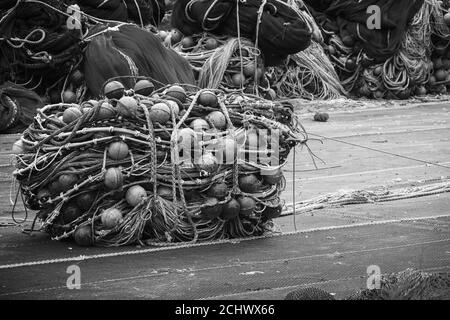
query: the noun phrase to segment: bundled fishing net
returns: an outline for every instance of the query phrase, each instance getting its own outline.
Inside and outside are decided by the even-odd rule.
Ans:
[[[121,1],[79,1],[29,0],[19,1],[4,14],[0,21],[0,29],[2,36],[0,40],[0,55],[1,82],[10,81],[34,91],[51,103],[75,103],[91,96],[98,96],[101,85],[111,77],[127,75],[140,76],[149,76],[164,84],[178,82],[194,84],[193,73],[188,63],[174,52],[161,44],[157,36],[136,25],[97,18],[80,10],[78,6],[93,6],[95,12],[103,10],[108,13],[125,4]],[[140,0],[131,2],[143,9],[158,6],[158,2]],[[142,24],[146,23],[149,17],[145,16]],[[108,19],[117,19],[113,14]],[[126,10],[132,10],[132,6],[127,6]],[[140,14],[149,13],[141,9]]]
[[[0,133],[11,133],[20,132],[32,122],[36,113],[36,110],[44,105],[40,97],[32,91],[20,86],[8,82],[0,86]]]
[[[80,105],[63,103],[48,105],[40,109],[34,121],[15,145],[18,151],[16,176],[27,208],[40,211],[37,215],[46,231],[55,239],[74,238],[79,245],[120,246],[145,240],[162,244],[184,241],[200,241],[261,235],[271,229],[271,218],[280,215],[283,202],[279,199],[285,183],[281,169],[294,145],[306,142],[307,136],[293,113],[293,106],[288,103],[275,103],[237,91],[226,93],[220,90],[200,90],[191,86],[167,86],[153,92],[152,83],[146,79],[140,79],[133,90],[124,90],[122,83],[116,80],[107,83],[103,91],[107,97],[86,101]]]
[[[246,93],[258,94],[262,95],[268,91],[268,83],[264,76],[264,64],[259,50],[255,48],[253,43],[246,39],[218,37],[206,33],[185,38],[173,47],[184,58],[188,61],[196,73],[198,87],[205,88],[230,90],[243,89]]]
[[[322,46],[315,42],[312,42],[311,46],[302,52],[289,56],[287,60],[283,66],[271,67],[267,69],[266,74],[271,87],[275,90],[276,96],[280,98],[302,98],[311,100],[318,99],[338,99],[347,94],[341,84],[332,64],[324,52]]]
[[[172,16],[172,26],[178,29],[185,35],[191,35],[204,32],[208,32],[218,36],[241,37],[248,39],[254,43],[262,52],[266,66],[275,65],[279,63],[289,55],[302,51],[309,46],[312,32],[307,19],[300,13],[284,2],[276,0],[250,0],[244,1],[210,0],[178,0],[174,5]]]

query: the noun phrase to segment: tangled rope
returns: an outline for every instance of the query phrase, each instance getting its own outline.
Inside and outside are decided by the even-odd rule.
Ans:
[[[38,111],[33,123],[24,133],[20,141],[23,149],[17,157],[17,169],[14,174],[20,185],[26,207],[39,211],[38,215],[44,229],[56,240],[73,237],[78,243],[85,245],[119,246],[138,242],[145,239],[161,246],[176,242],[192,242],[260,235],[271,229],[271,218],[280,214],[283,204],[279,197],[285,185],[281,171],[291,148],[300,143],[306,143],[307,136],[294,114],[292,105],[285,103],[275,103],[237,91],[228,93],[218,90],[199,90],[192,86],[167,86],[149,95],[142,95],[128,89],[122,97],[85,101],[81,105],[60,103],[46,106]],[[250,140],[256,138],[274,140],[274,134],[267,137],[250,133],[258,130],[279,132],[277,144],[264,144],[255,149],[245,147],[241,158],[232,146],[251,146]],[[267,153],[278,154],[278,164],[268,164],[262,160]],[[219,162],[222,153],[231,155],[232,162]],[[208,125],[209,129],[193,129],[195,121]],[[204,97],[217,98],[217,104],[208,105]],[[145,194],[133,192],[145,189]]]

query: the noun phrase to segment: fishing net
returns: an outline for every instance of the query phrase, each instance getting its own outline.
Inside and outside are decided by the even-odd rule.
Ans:
[[[326,0],[305,0],[322,29],[333,32],[339,35],[341,39],[349,37],[354,41],[357,40],[365,51],[371,58],[384,59],[389,58],[399,50],[405,32],[410,22],[414,16],[420,9],[424,2],[423,0],[373,0],[358,2],[346,0],[336,0],[332,1]],[[380,14],[381,29],[369,29],[367,23],[373,12],[367,12],[369,7],[374,5],[377,6],[382,14]]]
[[[125,90],[125,95],[86,101],[80,105],[59,103],[42,108],[19,142],[23,149],[17,157],[17,168],[15,175],[27,207],[36,210],[44,228],[56,239],[74,238],[79,243],[85,245],[120,246],[145,240],[149,243],[162,245],[182,241],[203,241],[260,235],[271,230],[271,218],[281,215],[282,202],[280,196],[285,184],[281,169],[292,147],[300,143],[306,143],[307,137],[293,112],[293,106],[288,103],[275,103],[237,91],[226,93],[220,90],[200,90],[188,85],[164,87],[147,96],[138,94],[131,90]]]
[[[0,133],[11,133],[20,132],[26,127],[31,124],[36,113],[36,110],[44,105],[40,97],[36,93],[21,86],[16,85],[12,83],[6,83],[0,86]]]
[[[223,1],[216,0],[206,1],[193,0],[195,1],[180,0],[175,3],[172,15],[172,25],[186,35],[196,34],[205,31],[219,36],[242,37],[250,40],[262,51],[266,67],[278,64],[290,54],[294,54],[307,48],[310,43],[312,31],[304,17],[285,3],[277,0],[269,0],[265,1],[253,0],[243,2]]]
[[[91,30],[93,36],[88,36],[90,42],[86,49],[84,56],[84,69],[86,84],[92,97],[101,95],[101,88],[104,82],[111,78],[119,76],[130,76],[130,80],[126,80],[128,87],[131,87],[134,77],[139,76],[147,76],[156,80],[156,85],[160,84],[177,83],[195,84],[194,74],[188,62],[177,54],[172,50],[164,47],[159,38],[151,33],[136,26],[128,24],[120,24],[106,28],[102,26],[96,29]]]

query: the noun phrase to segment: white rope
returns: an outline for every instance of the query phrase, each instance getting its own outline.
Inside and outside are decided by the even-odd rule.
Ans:
[[[75,262],[98,259],[115,257],[142,254],[188,248],[195,248],[214,245],[225,244],[236,244],[242,242],[270,238],[275,238],[285,236],[290,236],[325,231],[329,231],[362,227],[399,223],[446,218],[450,217],[450,213],[445,215],[440,215],[424,217],[417,217],[388,220],[383,220],[371,222],[357,223],[349,225],[333,226],[314,228],[298,231],[275,234],[270,234],[262,236],[225,240],[221,240],[199,243],[189,243],[170,246],[137,250],[133,250],[118,252],[93,255],[82,255],[74,257],[60,258],[27,262],[11,264],[0,265],[0,269],[11,269],[30,266],[54,264],[58,263]],[[450,241],[450,239],[442,240],[443,241]]]

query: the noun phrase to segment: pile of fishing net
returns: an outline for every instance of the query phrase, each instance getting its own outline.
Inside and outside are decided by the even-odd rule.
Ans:
[[[316,41],[321,40],[319,29],[311,15],[306,10],[301,1],[292,0],[282,4],[274,2],[277,6],[286,7],[294,15],[305,24],[305,28],[314,35],[315,41],[311,41],[309,46],[304,46],[301,51],[295,50],[289,55],[283,51],[283,47],[274,47],[270,50],[279,52],[286,59],[278,59],[276,64],[268,55],[263,46],[258,45],[254,35],[250,31],[245,32],[245,21],[240,21],[244,31],[223,33],[219,27],[207,28],[204,23],[200,29],[195,22],[185,25],[179,25],[180,17],[189,17],[188,13],[196,8],[197,2],[178,1],[175,5],[175,10],[172,19],[172,25],[183,30],[173,29],[168,32],[163,30],[158,32],[165,45],[174,48],[182,57],[186,58],[196,72],[196,79],[199,86],[203,88],[240,89],[247,93],[258,95],[268,99],[302,98],[309,99],[334,99],[346,94],[332,65],[321,46]],[[207,21],[213,20],[214,12],[218,15],[226,15],[225,11],[216,9],[225,6],[229,7],[231,3],[215,2],[211,3],[205,2],[211,10],[203,14],[208,17]],[[259,2],[261,12],[272,12],[273,6],[270,2]],[[244,10],[256,10],[258,2],[253,2],[250,9],[245,7]],[[208,32],[192,34],[193,30],[207,30]],[[290,34],[286,33],[286,42]]]
[[[356,4],[349,0],[319,1],[306,1],[322,31],[325,40],[324,47],[334,67],[345,90],[357,96],[373,98],[391,98],[406,99],[413,95],[424,95],[429,92],[447,93],[446,87],[450,82],[449,71],[450,61],[437,59],[445,55],[450,38],[448,3],[435,0],[424,1],[420,0],[414,1],[406,0],[402,1],[392,0],[387,1],[373,0]],[[375,29],[369,29],[367,25],[377,12],[368,10],[369,6],[380,7],[380,25]],[[435,57],[437,63],[431,63],[431,57]]]
[[[79,102],[90,97],[97,97],[101,86],[107,79],[117,76],[149,76],[164,84],[179,82],[194,84],[194,76],[189,64],[172,50],[164,47],[153,33],[130,23],[114,21],[104,21],[68,5],[77,2],[82,8],[86,1],[27,0],[19,2],[3,14],[0,23],[0,53],[0,84],[8,81],[34,91],[49,103],[56,103],[60,102],[71,103]],[[114,0],[100,3],[89,2],[89,5],[94,5],[106,10],[115,4]],[[153,2],[140,0],[139,4]],[[124,5],[120,0],[117,4]]]
[[[135,86],[127,90],[118,79],[109,81],[103,88],[104,96],[99,99],[86,101],[79,105],[63,103],[48,105],[39,110],[33,122],[14,146],[17,157],[17,168],[14,174],[20,185],[21,194],[27,208],[39,211],[36,217],[42,221],[42,226],[55,240],[72,238],[80,245],[116,246],[141,242],[165,244],[186,241],[202,241],[262,235],[272,229],[271,219],[280,215],[283,204],[280,196],[285,184],[282,168],[292,147],[306,142],[307,136],[294,113],[290,103],[276,103],[237,91],[229,92],[201,89],[188,85],[170,85],[154,91],[153,81],[138,77]]]
[[[237,38],[219,37],[206,33],[184,37],[177,43],[173,47],[179,55],[186,59],[194,70],[196,77],[196,81],[199,87],[204,88],[228,90],[234,90],[241,89],[246,93],[258,95],[271,99],[275,98],[273,92],[269,92],[270,88],[268,81],[264,74],[264,62],[261,56],[261,52],[250,40]]]

